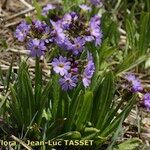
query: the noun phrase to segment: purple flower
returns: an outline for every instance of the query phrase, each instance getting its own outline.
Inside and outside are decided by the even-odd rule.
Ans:
[[[140,80],[133,75],[131,74],[127,74],[126,76],[125,74],[125,79],[129,82],[131,83],[131,88],[132,92],[138,92],[143,90],[143,88],[141,84]]]
[[[49,28],[46,23],[42,22],[39,20],[34,20],[32,23],[34,28],[38,31],[40,32],[44,32],[48,31]]]
[[[91,7],[88,6],[84,4],[78,6],[84,11],[91,11]]]
[[[61,40],[57,41],[58,46],[63,49],[66,50],[71,50],[72,46],[72,44],[68,38],[67,37],[63,40]]]
[[[68,62],[66,57],[64,57],[60,56],[59,59],[55,58],[53,59],[52,63],[53,69],[56,73],[61,75],[62,76],[66,75],[67,74],[68,74],[69,69],[70,71],[71,65],[70,67],[71,63],[69,61]]]
[[[42,15],[47,15],[49,11],[55,9],[56,7],[55,6],[51,4],[47,4],[43,9],[42,11]]]
[[[83,49],[85,44],[85,39],[80,37],[78,37],[74,39],[74,42],[71,47],[72,51],[74,55],[78,55],[81,51],[82,52]]]
[[[86,65],[84,70],[83,75],[82,81],[84,86],[87,87],[90,85],[91,81],[91,79],[95,71],[95,66],[93,60],[92,54],[90,53],[88,53],[88,61]]]
[[[95,16],[91,18],[90,23],[90,32],[93,37],[95,37],[96,43],[96,45],[100,45],[101,44],[102,32],[100,28],[100,17],[97,15],[95,15]]]
[[[143,88],[140,81],[137,79],[133,81],[132,82],[132,91],[135,92],[142,91],[143,89]]]
[[[102,34],[102,32],[100,28],[100,17],[97,15],[95,15],[95,16],[91,18],[89,25],[89,27],[87,31],[90,32],[90,36],[86,36],[85,39],[87,41],[93,41],[95,38],[95,44],[96,46],[101,44]]]
[[[35,20],[32,22],[35,28],[38,29],[43,28],[43,25],[41,21],[39,20]]]
[[[68,75],[67,73],[64,77],[60,78],[59,82],[63,90],[65,91],[73,89],[75,87],[76,87],[78,80],[77,76],[72,76],[70,72]]]
[[[102,5],[101,0],[90,0],[91,3],[96,6],[99,5],[101,5],[101,3]]]
[[[76,21],[78,18],[78,16],[76,12],[70,12],[70,14],[72,18],[73,21]]]
[[[18,25],[14,35],[19,41],[23,42],[28,34],[30,30],[30,25],[29,25],[24,21],[22,21],[21,24]]]
[[[46,47],[44,41],[36,39],[32,39],[28,41],[30,42],[27,43],[27,47],[29,51],[30,49],[30,55],[33,57],[37,57],[35,56],[40,57],[43,55],[44,55],[44,53],[46,49]]]
[[[62,25],[64,29],[68,29],[72,21],[72,17],[70,13],[68,13],[64,15],[62,19]]]
[[[148,111],[150,111],[150,93],[146,93],[145,95],[144,93],[143,100],[144,100],[144,104]]]
[[[96,15],[90,19],[90,26],[96,26],[100,27],[101,21],[99,16],[97,15]]]
[[[56,43],[59,43],[57,44],[64,42],[66,38],[66,36],[64,32],[64,31],[61,26],[62,26],[60,21],[55,22],[51,20],[50,21],[51,25],[52,23],[53,32],[52,30],[51,35]]]
[[[79,65],[78,61],[76,61],[72,58],[70,58],[71,66],[71,73],[75,75],[76,73],[77,75],[79,70],[78,67],[78,63]]]
[[[131,82],[137,78],[132,74],[128,73],[130,74],[127,74],[125,75],[125,79],[129,81],[130,82]]]
[[[90,35],[88,36],[84,36],[85,41],[90,42],[95,40],[96,39],[92,36]]]
[[[71,24],[78,19],[78,17],[76,13],[74,12],[69,12],[71,13],[66,13],[61,20],[62,25],[63,29],[67,30],[68,29],[69,29]]]

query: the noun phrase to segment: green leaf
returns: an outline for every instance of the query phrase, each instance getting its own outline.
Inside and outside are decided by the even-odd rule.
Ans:
[[[82,135],[82,139],[88,140],[89,138],[89,140],[95,138],[98,134],[98,133],[101,131],[97,129],[92,127],[86,127]]]
[[[46,135],[47,133],[46,138],[48,140],[54,138],[59,135],[62,130],[64,126],[64,124],[66,121],[66,119],[64,118],[60,119],[58,119],[53,122],[48,121],[47,124],[48,122],[47,128]]]
[[[112,103],[113,93],[114,93],[113,82],[113,77],[112,73],[107,73],[105,79],[103,81],[100,85],[95,95],[93,105],[93,110],[92,117],[93,123],[97,126],[95,127],[101,130],[102,126],[102,123],[105,118],[107,113],[110,111],[110,107]]]
[[[113,16],[109,16],[111,15],[107,13],[105,13],[102,18],[102,30],[104,34],[104,38],[103,36],[104,39],[108,38],[108,42],[112,44],[113,45],[118,45],[120,35],[119,34],[118,28],[118,24],[117,22],[112,20],[112,19],[109,18]]]
[[[0,93],[0,108],[1,110],[6,101],[8,97],[9,93],[9,92],[4,96],[3,97]]]
[[[40,61],[38,57],[36,57],[36,61],[35,72],[35,89],[36,91],[36,87],[39,85],[42,85],[42,69],[40,65]]]
[[[142,56],[138,58],[135,60],[136,57],[134,55],[130,54],[127,54],[129,55],[125,58],[124,59],[122,63],[118,65],[118,67],[116,69],[116,75],[121,75],[121,74],[130,70],[134,68],[143,62],[147,59],[147,56]]]
[[[124,106],[124,110],[123,108],[122,112],[115,116],[115,119],[112,118],[112,120],[110,124],[106,126],[104,130],[101,131],[100,136],[103,137],[108,137],[106,136],[110,135],[115,131],[116,131],[117,128],[121,119],[123,116],[124,114],[124,119],[127,117],[133,107],[133,106],[136,102],[137,98],[137,95],[136,95],[131,98],[126,106]]]
[[[68,93],[62,93],[62,95],[61,93],[64,105],[64,117],[66,118],[69,114],[69,110],[71,99]]]
[[[112,136],[112,141],[110,145],[108,146],[106,150],[112,150],[112,148],[118,137],[122,129],[122,124],[125,118],[124,119],[125,115],[125,112],[124,112],[120,121],[118,125],[118,127],[115,133],[114,134],[113,138]]]
[[[13,59],[11,63],[11,64],[7,73],[6,78],[6,93],[8,90],[11,79],[12,69],[13,63]]]
[[[113,150],[135,150],[139,148],[142,144],[142,141],[138,138],[133,138],[128,140],[127,140],[113,148]]]
[[[38,107],[38,113],[39,111],[38,115],[39,113],[38,122],[39,125],[42,119],[42,115],[41,115],[43,112],[45,107],[46,106],[44,105],[49,103],[48,99],[49,101],[48,97],[49,99],[49,94],[51,89],[52,83],[53,82],[49,81],[41,93],[40,98],[40,102],[39,100],[40,103]]]
[[[141,16],[140,26],[140,30],[139,45],[139,56],[144,55],[145,55],[149,47],[150,39],[150,25],[149,27],[150,21],[150,13],[142,13]]]
[[[16,122],[14,123],[17,123],[19,127],[23,127],[22,126],[24,123],[22,115],[22,111],[21,108],[22,108],[19,102],[18,101],[17,94],[15,90],[12,85],[10,85],[10,88],[12,99],[11,98],[12,102],[11,101],[12,104],[9,109],[10,113],[12,113],[11,117],[13,118],[10,118]]]
[[[127,39],[127,49],[128,47],[128,43],[130,45],[132,49],[135,49],[135,36],[136,32],[135,25],[133,21],[130,20],[134,19],[132,17],[128,17],[126,20],[126,24],[124,25],[126,25]]]
[[[54,119],[56,119],[57,115],[57,113],[59,110],[58,109],[60,97],[60,86],[58,82],[59,78],[59,76],[58,75],[54,75],[52,81],[52,114]]]
[[[32,19],[31,16],[26,16],[26,18],[25,19],[28,24],[31,24],[32,23]]]
[[[110,109],[110,110],[107,114],[102,124],[103,128],[102,126],[102,131],[108,126],[109,126],[111,122],[114,118],[116,116],[117,116],[118,111],[121,107],[124,101],[125,100],[121,100],[116,106],[114,101]]]
[[[81,135],[80,132],[76,131],[70,131],[72,132],[68,132],[60,135],[52,139],[53,140],[61,140],[72,139],[70,140],[75,139],[81,139]]]
[[[108,42],[106,41],[105,40],[101,47],[99,53],[99,58],[100,56],[99,60],[100,58],[100,64],[104,62],[102,61],[106,61],[106,59],[113,55],[115,52],[116,51],[117,51],[115,47],[110,47],[108,46]]]
[[[78,112],[78,116],[76,122],[77,129],[79,129],[79,130],[83,128],[83,127],[86,123],[86,122],[90,120],[90,115],[89,115],[91,111],[92,107],[93,97],[93,93],[89,91],[89,92],[87,91],[84,95],[84,97],[81,108],[80,109]]]
[[[28,124],[28,127],[26,132],[22,139],[25,139],[29,131],[31,126],[32,126],[34,121],[36,117],[38,112],[36,112],[31,120],[30,124]]]
[[[96,88],[97,84],[99,75],[98,74],[100,67],[100,63],[99,56],[97,51],[95,51],[94,54],[95,54],[94,59],[95,57],[94,61],[95,59],[95,67],[96,69],[92,80],[91,85],[93,92]]]
[[[5,87],[4,83],[5,85],[5,83],[2,70],[1,65],[0,68],[0,80]]]
[[[42,86],[42,68],[40,64],[40,61],[38,57],[36,57],[36,61],[35,72],[35,82],[34,95],[34,99],[31,101],[34,101],[35,105],[33,106],[34,108],[34,112],[35,114],[36,110],[40,110],[41,104],[41,100]],[[35,119],[39,118],[39,115],[42,116],[39,114],[37,115],[38,117]],[[38,112],[41,113],[41,112],[42,111]]]
[[[35,101],[33,93],[31,79],[29,78],[29,74],[25,71],[23,69],[22,76],[22,86],[24,86],[26,97],[27,99],[26,100],[28,104],[29,114],[30,120],[32,120],[32,117],[35,112]]]
[[[40,21],[41,20],[43,19],[42,14],[42,9],[40,5],[38,4],[37,0],[33,0],[33,4],[37,13],[37,17]]]
[[[147,7],[147,12],[150,12],[150,1],[149,0],[145,0],[145,7]]]
[[[75,118],[77,115],[78,110],[82,104],[83,96],[83,91],[81,90],[75,100],[72,100],[69,111],[68,119],[66,123],[66,128],[65,126],[66,131],[71,131],[72,127],[73,129],[73,124],[75,120]]]

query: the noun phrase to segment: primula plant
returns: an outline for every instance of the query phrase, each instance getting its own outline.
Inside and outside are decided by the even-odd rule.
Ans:
[[[71,1],[65,0],[61,4],[57,5],[53,4],[48,4],[43,8],[34,0],[34,4],[36,11],[36,18],[32,19],[29,16],[20,23],[15,29],[14,36],[17,41],[27,49],[28,55],[24,60],[20,62],[18,71],[14,72],[13,67],[13,62],[8,71],[5,83],[2,75],[1,78],[5,88],[1,98],[3,103],[0,107],[4,116],[4,122],[8,125],[1,127],[5,140],[14,137],[18,137],[18,145],[10,145],[15,149],[31,148],[40,150],[59,149],[78,149],[82,148],[86,150],[106,149],[111,150],[119,135],[122,124],[129,114],[131,110],[141,97],[143,104],[149,112],[150,108],[150,93],[145,90],[139,78],[129,71],[141,63],[146,60],[146,56],[139,57],[139,54],[135,55],[127,54],[127,50],[122,52],[128,59],[119,59],[119,51],[117,47],[119,42],[119,36],[118,29],[113,19],[109,18],[108,13],[104,11],[104,7],[102,1],[98,0],[90,0],[85,3],[82,1],[73,1],[72,7],[69,5]],[[29,58],[35,61],[34,70],[32,73],[28,62]],[[50,142],[50,144],[35,144],[27,143],[27,141],[39,141]],[[48,69],[48,72],[45,76],[45,65]],[[56,143],[61,141],[60,146]]]
[[[50,64],[52,67],[54,72],[60,75],[60,79],[59,81],[61,85],[63,90],[67,90],[76,87],[78,81],[82,80],[84,86],[87,87],[90,85],[91,79],[95,70],[95,65],[93,61],[93,57],[92,54],[86,45],[91,42],[97,46],[101,44],[102,37],[102,33],[100,25],[100,17],[97,15],[95,15],[88,20],[83,14],[78,14],[75,12],[66,13],[64,16],[53,16],[54,20],[47,17],[45,21],[35,20],[30,24],[24,21],[18,26],[15,33],[15,37],[21,42],[26,41],[26,46],[29,51],[30,49],[30,56],[39,58],[45,54],[50,48],[50,53],[54,53],[51,51],[56,51],[57,48],[57,54],[53,55],[59,55],[52,60]],[[43,14],[47,13],[46,11],[50,10],[53,8],[50,4],[43,8]],[[85,55],[81,62],[81,54]],[[55,49],[51,50],[50,47],[55,47]],[[81,5],[81,9],[83,9]]]

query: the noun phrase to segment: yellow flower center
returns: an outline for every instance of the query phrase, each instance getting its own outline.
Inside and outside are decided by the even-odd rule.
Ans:
[[[62,68],[64,67],[64,64],[60,63],[58,66]]]

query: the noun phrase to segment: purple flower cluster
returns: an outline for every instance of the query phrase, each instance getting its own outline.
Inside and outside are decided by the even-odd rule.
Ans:
[[[37,33],[42,34],[40,33],[44,34],[47,30],[49,28],[47,24],[39,20],[36,20],[32,21],[32,30],[36,32],[33,34],[39,34]]]
[[[32,57],[38,56],[39,57],[43,55],[43,49],[37,51],[36,53],[40,53],[35,55],[35,48],[31,49],[33,48],[29,46],[28,45],[32,45],[31,44],[32,39],[43,40],[42,43],[47,47],[51,44],[55,44],[59,46],[63,50],[71,52],[71,53],[76,56],[83,52],[87,42],[95,42],[96,47],[97,46],[101,44],[102,34],[102,32],[100,26],[100,17],[97,15],[93,16],[89,21],[85,16],[75,13],[77,12],[71,12],[61,16],[53,16],[53,18],[49,18],[49,23],[45,21],[35,20],[32,21],[32,24],[28,25],[25,21],[20,24],[17,28],[15,33],[15,37],[20,41],[22,42],[25,40],[27,41],[27,49],[29,47],[30,53]],[[55,9],[55,6],[48,4],[47,6],[43,8],[43,14],[47,14],[51,9]],[[90,10],[91,8],[85,5],[80,5],[79,7],[83,10]]]
[[[145,95],[144,93],[143,100],[144,100],[144,104],[148,111],[150,111],[150,93],[146,93]]]
[[[49,4],[43,8],[42,13],[44,20],[34,20],[29,24],[24,21],[18,26],[15,33],[15,37],[21,42],[26,41],[26,47],[30,52],[30,57],[40,57],[44,55],[47,50],[54,50],[51,48],[56,48],[60,51],[60,55],[52,60],[51,65],[54,72],[60,76],[59,83],[63,90],[67,91],[72,89],[77,86],[78,81],[82,81],[85,88],[90,87],[91,79],[95,71],[95,67],[93,59],[92,54],[88,52],[87,59],[83,60],[80,59],[80,55],[85,52],[87,43],[92,42],[97,46],[101,44],[102,37],[102,33],[100,25],[101,23],[99,15],[95,15],[90,18],[83,14],[83,10],[86,14],[86,12],[91,11],[91,7],[83,4],[79,6],[82,13],[71,12],[67,13],[62,16],[48,13],[52,10],[56,8],[54,5]]]
[[[51,33],[53,39],[58,45],[59,46],[65,50],[71,51],[74,55],[76,55],[80,54],[83,50],[86,43],[86,42],[95,41],[95,44],[96,46],[101,44],[102,34],[102,32],[100,28],[100,17],[96,16],[92,17],[90,21],[88,26],[84,27],[86,29],[84,30],[80,30],[81,26],[79,25],[78,25],[81,20],[78,15],[74,12],[72,12],[64,15],[63,18],[55,22],[51,20],[52,27],[53,29]]]
[[[51,34],[51,37],[52,41],[57,43],[58,45],[65,42],[66,37],[63,29],[61,26],[60,21],[56,22],[55,22],[51,20],[50,21],[50,22],[52,26],[52,30],[50,34]]]
[[[92,54],[90,53],[88,53],[88,57],[85,64],[84,69],[78,67],[80,66],[79,63],[78,63],[72,59],[70,59],[70,60],[65,57],[60,56],[59,58],[54,58],[51,64],[52,64],[53,69],[55,73],[60,74],[61,78],[60,78],[59,82],[62,87],[62,89],[66,91],[69,90],[70,90],[77,86],[77,82],[82,78],[83,85],[87,88],[90,84],[91,83],[91,79],[95,71],[95,66],[93,60]],[[79,72],[79,69],[81,69],[81,72]]]
[[[88,6],[84,4],[78,6],[84,11],[91,11],[91,7]]]
[[[82,77],[83,84],[86,88],[87,87],[90,85],[91,81],[91,79],[95,71],[95,65],[94,64],[92,55],[89,53],[88,54],[88,58],[87,65],[85,67],[83,74],[83,79]]]
[[[84,38],[88,41],[94,41],[95,39],[95,44],[96,46],[101,44],[102,34],[102,32],[100,28],[100,17],[98,15],[94,15],[96,16],[92,17],[89,23],[89,26],[88,31],[90,32],[89,36],[87,36]]]
[[[71,90],[75,87],[77,86],[78,79],[77,76],[73,76],[71,75],[73,74],[69,73],[64,76],[65,77],[60,78],[59,82],[62,87],[62,88],[64,91]]]
[[[48,15],[49,11],[55,9],[57,7],[51,4],[47,4],[43,9],[42,11],[42,15],[45,15],[43,16]]]
[[[31,50],[30,56],[31,55],[33,57],[37,57],[35,56],[39,57],[43,55],[44,55],[44,53],[46,49],[46,47],[44,41],[36,39],[32,39],[28,41],[30,42],[27,43],[27,47],[30,51]]]
[[[76,39],[75,37],[73,44],[71,46],[72,51],[74,55],[77,55],[82,52],[83,49],[85,44],[85,40],[83,38],[79,37],[77,37]]]
[[[144,94],[142,93],[144,92],[144,90],[140,81],[137,77],[134,77],[136,76],[130,73],[129,73],[125,75],[125,79],[130,83],[130,87],[127,85],[126,88],[130,88],[131,87],[131,91],[134,93],[139,92],[142,94],[144,95],[143,96],[143,100],[142,104],[144,104],[144,105],[149,112],[150,110],[150,93],[148,93]]]
[[[102,4],[101,0],[90,0],[90,3],[96,6],[101,5]]]
[[[73,12],[65,14],[60,20],[54,21],[50,20],[52,27],[51,37],[56,44],[57,42],[57,45],[65,50],[72,52],[72,54],[77,55],[79,55],[83,50],[85,46],[86,42],[90,42],[95,41],[95,45],[97,46],[101,44],[102,34],[102,32],[100,26],[100,17],[96,15],[93,17],[91,19],[88,23],[82,21],[80,16],[76,13],[74,12]]]
[[[48,39],[47,38],[49,35],[50,28],[49,27],[47,24],[39,20],[35,20],[31,22],[33,23],[29,25],[26,21],[21,22],[21,24],[19,24],[16,30],[14,36],[15,34],[15,36],[18,40],[18,41],[22,42],[26,40],[27,44],[26,45],[27,48],[30,52],[30,56],[33,57],[40,57],[45,54],[46,48],[46,42],[44,42]]]
[[[139,92],[143,90],[143,88],[139,79],[137,78],[132,74],[127,74],[126,76],[125,74],[125,79],[131,84],[131,88],[132,92]]]
[[[31,26],[24,21],[22,21],[17,27],[16,31],[14,35],[18,40],[18,41],[23,42],[29,33],[30,29]]]

